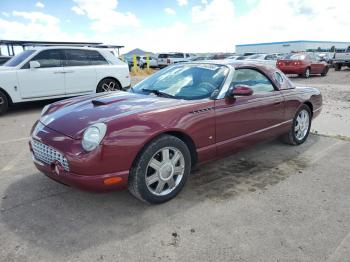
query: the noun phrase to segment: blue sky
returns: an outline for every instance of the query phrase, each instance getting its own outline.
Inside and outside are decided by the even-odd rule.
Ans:
[[[300,39],[345,41],[349,40],[347,35],[340,32],[350,31],[350,23],[347,17],[350,12],[349,2],[345,0],[332,1],[318,0],[281,0],[277,1],[269,0],[164,0],[160,1],[134,0],[65,0],[61,1],[45,0],[36,1],[28,0],[0,0],[0,39],[60,40],[73,41],[99,41],[111,44],[121,44],[126,46],[125,51],[137,47],[151,51],[187,51],[191,52],[234,51],[234,45],[242,43],[296,40]],[[342,30],[333,30],[338,27]]]

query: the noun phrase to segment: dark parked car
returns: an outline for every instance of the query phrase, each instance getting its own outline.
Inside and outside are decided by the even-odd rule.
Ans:
[[[269,138],[283,136],[286,142],[293,145],[302,144],[308,137],[312,119],[319,115],[322,107],[322,97],[317,89],[309,87],[296,87],[282,72],[275,68],[248,62],[221,61],[216,63],[210,62],[192,62],[172,65],[152,75],[126,92],[120,91],[69,99],[53,103],[43,109],[40,120],[32,127],[30,147],[36,167],[50,178],[64,184],[86,190],[99,191],[119,190],[128,188],[135,197],[150,203],[162,203],[176,196],[184,186],[193,166],[222,157]]]
[[[2,65],[12,58],[13,57],[7,56],[0,56],[0,67]]]
[[[313,74],[319,74],[322,76],[326,76],[328,72],[329,68],[326,62],[322,61],[319,57],[312,53],[310,54],[305,54],[302,53],[298,54],[288,54],[282,59],[277,60],[277,67],[283,72],[287,74],[297,74],[306,78],[309,78]]]

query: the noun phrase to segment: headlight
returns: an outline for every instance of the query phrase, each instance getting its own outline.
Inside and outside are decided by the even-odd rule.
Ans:
[[[43,109],[41,113],[41,116],[43,116],[48,110],[50,106],[50,104],[49,104],[47,105],[43,108]]]
[[[89,152],[94,150],[100,143],[104,137],[106,133],[107,128],[105,124],[103,123],[98,123],[92,125],[85,130],[82,141],[82,145],[83,149]]]

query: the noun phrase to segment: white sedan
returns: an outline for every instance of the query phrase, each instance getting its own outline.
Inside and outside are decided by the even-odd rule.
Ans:
[[[6,112],[9,106],[15,103],[56,98],[69,97],[94,93],[107,91],[111,91],[124,89],[130,86],[130,78],[128,65],[123,62],[106,50],[90,48],[62,47],[43,47],[26,50],[6,62],[0,69],[0,114]]]

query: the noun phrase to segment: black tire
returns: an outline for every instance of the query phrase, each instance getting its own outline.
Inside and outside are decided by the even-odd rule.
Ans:
[[[305,78],[309,78],[311,74],[311,71],[309,67],[307,67],[304,72],[302,76]]]
[[[301,106],[297,112],[293,120],[292,125],[289,132],[283,136],[283,141],[288,144],[293,145],[298,145],[303,144],[306,140],[309,134],[311,126],[312,119],[312,115],[310,107],[304,104],[304,105]],[[300,112],[304,110],[308,113],[309,119],[309,123],[307,131],[305,136],[301,139],[299,139],[296,137],[295,128],[297,121],[298,116],[300,113]]]
[[[7,112],[9,106],[9,102],[7,97],[1,90],[0,92],[0,115],[1,115]]]
[[[338,63],[334,64],[335,71],[341,71],[342,65]]]
[[[111,78],[106,78],[102,80],[101,80],[98,85],[96,91],[97,93],[113,91],[119,90],[123,90],[122,89],[119,83],[115,79]]]
[[[328,66],[327,68],[326,66],[321,74],[321,76],[326,76],[329,70]]]
[[[137,198],[145,202],[153,204],[158,204],[166,202],[173,198],[181,191],[185,184],[190,173],[191,167],[191,155],[189,150],[186,144],[181,140],[176,137],[168,135],[162,135],[149,143],[142,151],[134,162],[129,175],[128,187],[131,194]],[[180,180],[176,186],[172,189],[172,191],[165,195],[157,195],[147,186],[146,181],[147,172],[149,172],[149,164],[151,160],[155,157],[160,150],[167,148],[174,148],[182,153],[184,164],[183,173]],[[158,177],[159,182],[156,180],[156,188],[160,182]],[[166,186],[170,188],[168,184]]]

